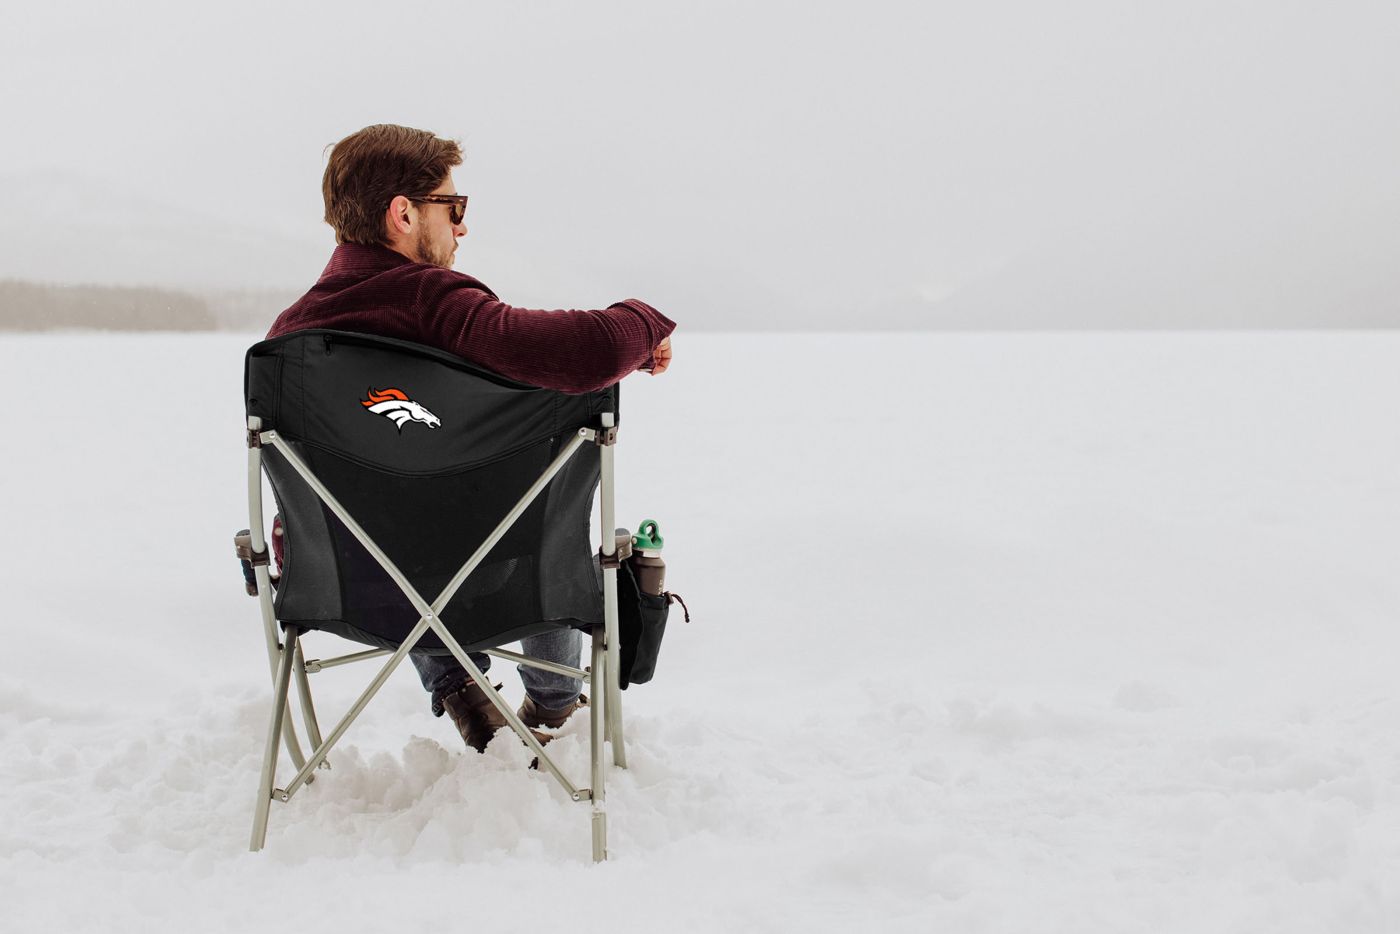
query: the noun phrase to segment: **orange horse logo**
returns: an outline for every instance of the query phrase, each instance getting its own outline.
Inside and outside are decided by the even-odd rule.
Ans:
[[[395,388],[388,388],[380,390],[369,388],[367,400],[361,400],[361,404],[370,412],[384,416],[395,422],[400,434],[404,423],[411,421],[422,423],[432,430],[441,427],[440,419],[423,406],[412,400],[402,390]]]

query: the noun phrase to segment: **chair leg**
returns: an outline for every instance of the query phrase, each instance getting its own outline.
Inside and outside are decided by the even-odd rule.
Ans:
[[[606,718],[606,732],[613,751],[614,765],[620,768],[627,768],[624,734],[622,724],[621,694],[614,668],[611,664],[605,664],[606,689],[607,699],[604,709]]]
[[[595,693],[604,697],[606,714],[605,735],[612,747],[614,764],[621,768],[626,768],[625,742],[621,731],[621,693],[617,674],[620,670],[620,631],[617,589],[617,569],[605,569],[603,575],[603,592],[605,647],[604,656],[607,662],[601,669],[595,666]],[[597,675],[601,671],[602,676],[600,680]]]
[[[293,661],[293,673],[296,680],[297,691],[310,746],[314,750],[321,746],[322,740],[310,690],[302,647],[298,641]],[[330,764],[327,760],[322,760],[320,767],[330,769]],[[296,764],[298,769],[304,765],[304,761]]]
[[[263,848],[265,841],[274,781],[283,724],[287,708],[288,692],[293,659],[296,653],[297,629],[288,626],[275,680],[273,706],[265,746],[263,763],[249,849],[255,853]]]
[[[259,592],[259,603],[264,623],[264,632],[268,655],[270,676],[275,686],[280,658],[277,637],[277,622],[275,617],[271,595],[272,589],[266,566],[259,566],[255,571]],[[289,715],[283,720],[282,733],[289,755],[295,767],[299,769],[303,766],[305,761],[292,719]],[[263,548],[265,552],[268,546],[264,541]]]
[[[592,636],[591,671],[594,681],[593,690],[594,698],[590,705],[590,744],[592,799],[592,855],[595,862],[605,861],[607,857],[605,797],[603,744],[608,721],[605,716],[605,709],[609,706],[605,691],[598,690],[598,680],[607,683],[606,652],[603,629],[595,627]]]

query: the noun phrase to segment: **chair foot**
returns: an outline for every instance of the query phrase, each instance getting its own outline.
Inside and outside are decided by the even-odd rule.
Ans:
[[[600,810],[595,810],[592,815],[592,853],[594,862],[601,862],[607,860],[607,830],[606,813]]]

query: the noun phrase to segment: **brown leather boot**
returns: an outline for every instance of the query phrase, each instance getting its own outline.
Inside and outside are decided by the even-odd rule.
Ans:
[[[475,682],[469,682],[458,691],[443,698],[443,707],[454,723],[467,746],[483,752],[496,731],[508,725],[504,716]],[[532,730],[536,739],[543,745],[552,739],[551,735]],[[494,686],[498,691],[501,685]]]
[[[578,709],[588,705],[588,697],[582,694],[572,703],[563,708],[557,709],[546,708],[538,705],[527,694],[517,713],[521,720],[529,727],[543,727],[558,728]]]

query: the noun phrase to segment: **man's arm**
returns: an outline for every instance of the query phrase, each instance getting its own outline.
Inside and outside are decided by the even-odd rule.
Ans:
[[[506,377],[539,386],[569,392],[586,392],[610,386],[632,372],[649,366],[653,374],[665,371],[671,359],[669,337],[676,324],[639,299],[629,299],[602,310],[545,311],[512,307],[477,287],[474,280],[451,274],[426,278],[419,291],[417,303],[436,344]]]

